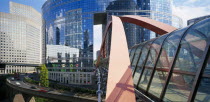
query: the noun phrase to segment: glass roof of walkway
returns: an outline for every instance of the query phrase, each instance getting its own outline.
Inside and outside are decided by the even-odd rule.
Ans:
[[[210,18],[209,18],[195,24],[182,29],[177,30],[173,32],[140,44],[135,46],[131,49],[130,54],[131,66],[133,70],[133,76],[135,88],[146,95],[152,99],[156,101],[176,101],[189,102],[193,101],[198,102],[202,101],[203,102],[210,102],[210,51],[209,47],[210,43]]]

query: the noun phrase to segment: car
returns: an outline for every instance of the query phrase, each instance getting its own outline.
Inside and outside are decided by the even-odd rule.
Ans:
[[[15,82],[17,83],[15,84],[19,86],[21,84],[19,82]]]
[[[32,89],[38,89],[34,86],[29,87]]]
[[[40,92],[48,92],[46,90],[40,89],[42,90],[37,90]]]

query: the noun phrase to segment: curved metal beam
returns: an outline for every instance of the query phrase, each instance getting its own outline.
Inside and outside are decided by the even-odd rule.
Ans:
[[[109,28],[112,26],[111,45],[109,60],[109,68],[107,84],[106,101],[109,102],[115,101],[118,102],[127,102],[127,101],[131,102],[135,102],[135,96],[133,82],[132,76],[132,72],[130,66],[130,62],[128,50],[126,37],[124,29],[122,22],[126,22],[135,24],[144,28],[146,28],[160,35],[161,35],[172,32],[172,31],[176,30],[176,28],[166,24],[147,18],[138,16],[124,16],[120,17],[112,16],[112,21],[111,21],[107,24],[106,29],[104,32],[103,42],[102,43],[100,51],[100,56],[98,56],[98,58],[96,66],[98,67],[98,65],[100,61],[100,57],[107,57],[105,56],[106,36],[107,38]]]
[[[142,27],[150,30],[160,35],[162,35],[173,31],[177,29],[177,28],[174,27],[158,21],[144,17],[139,16],[135,15],[125,15],[127,16],[122,16],[120,17],[123,22],[125,22],[135,24]]]
[[[144,17],[143,17],[136,15],[124,15],[126,16],[122,16],[119,18],[123,21],[121,22],[125,22],[135,24],[142,27],[150,30],[160,35],[161,35],[172,32],[173,31],[177,29],[177,28],[174,27],[161,22],[157,21]],[[100,51],[101,51],[100,54],[102,54],[103,57],[105,57],[103,52],[104,50],[105,43],[105,39],[107,35],[107,32],[111,26],[113,21],[109,21],[107,24],[106,28],[103,35],[104,35]],[[97,65],[99,64],[99,60],[97,62],[96,66]],[[100,55],[99,57],[98,55],[98,59],[99,59]]]
[[[130,62],[128,50],[126,37],[124,29],[122,22],[120,18],[115,16],[112,16],[112,25],[111,44],[111,49],[110,53],[109,62],[108,78],[107,82],[106,101],[109,102],[134,102],[136,101],[135,96],[134,88],[133,84],[132,73],[130,66]]]

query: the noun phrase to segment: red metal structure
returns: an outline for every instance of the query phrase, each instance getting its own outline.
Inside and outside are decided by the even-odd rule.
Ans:
[[[130,62],[129,55],[126,38],[124,28],[122,22],[126,22],[135,24],[144,28],[146,28],[160,35],[162,35],[173,31],[177,29],[171,26],[151,19],[143,17],[132,15],[134,16],[122,16],[120,17],[112,16],[112,21],[108,22],[107,26],[104,32],[104,36],[100,51],[100,56],[98,57],[96,66],[99,68],[101,67],[102,59],[107,58],[109,63],[108,66],[108,75],[106,93],[106,101],[109,102],[136,102],[132,76],[132,71],[130,67]],[[109,47],[108,49],[107,51],[107,47]],[[111,34],[110,32],[111,29]]]

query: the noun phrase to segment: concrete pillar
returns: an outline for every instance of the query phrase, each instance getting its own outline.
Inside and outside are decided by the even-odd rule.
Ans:
[[[92,75],[90,73],[90,84],[92,84]]]
[[[36,102],[34,97],[33,96],[29,102]]]
[[[50,71],[51,77],[50,79],[53,80],[53,73],[51,72]]]
[[[22,74],[23,70],[23,67],[21,65],[20,67],[20,71]]]
[[[84,82],[85,80],[85,76],[84,78],[85,74],[86,73],[83,73],[82,78],[82,83],[85,84]]]
[[[70,73],[69,80],[70,80],[69,83],[70,85],[72,82],[72,73]]]
[[[80,78],[81,80],[80,71],[78,74],[78,82],[80,85]]]
[[[88,74],[86,74],[86,79],[85,77],[86,81],[86,85],[88,81]]]
[[[22,94],[16,94],[14,97],[13,102],[25,102],[24,98],[23,98]]]
[[[70,84],[71,73],[69,73],[68,79],[68,81],[69,79],[68,84]]]
[[[59,82],[61,82],[61,73],[59,73],[59,80],[60,78]]]
[[[53,74],[53,80],[55,80],[56,79],[55,74],[54,72]]]

